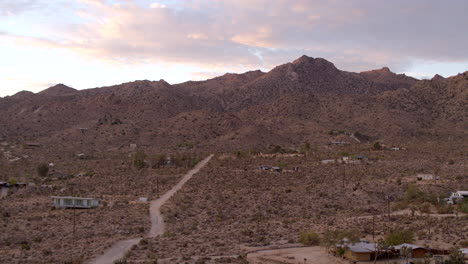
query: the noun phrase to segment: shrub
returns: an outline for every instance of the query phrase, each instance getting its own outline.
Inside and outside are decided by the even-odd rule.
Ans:
[[[29,250],[31,249],[29,243],[27,241],[23,241],[22,243],[21,241],[21,249],[24,250]]]
[[[49,169],[48,165],[44,163],[37,165],[37,172],[39,176],[44,177],[48,175]]]
[[[165,154],[160,154],[156,156],[156,158],[155,167],[160,168],[158,167],[165,166],[167,162],[167,158]]]
[[[146,164],[145,163],[144,159],[145,159],[147,155],[142,151],[137,151],[139,152],[134,153],[133,158],[133,166],[134,164],[135,168],[140,169],[144,168]]]
[[[376,150],[381,150],[382,148],[381,144],[379,142],[375,142],[373,145],[373,149]]]
[[[12,177],[13,178],[9,178],[8,183],[8,184],[13,185],[17,184],[17,180],[16,179]]]
[[[394,230],[387,235],[384,240],[385,244],[389,246],[393,246],[405,243],[412,243],[414,239],[414,235],[412,231],[408,230],[400,229],[402,230]]]
[[[309,142],[305,142],[301,147],[300,149],[300,153],[306,153],[310,151],[311,147]]]
[[[271,151],[273,153],[284,153],[287,151],[280,146],[278,145],[275,146],[274,145]]]
[[[468,213],[468,199],[464,199],[465,201],[461,204],[459,206],[459,211],[464,213]]]
[[[446,205],[442,205],[437,207],[437,213],[440,214],[452,214],[454,210],[454,207],[452,206]]]
[[[319,235],[312,231],[308,231],[310,232],[302,232],[299,234],[298,241],[299,242],[305,245],[311,246],[312,245],[317,245],[320,243],[320,239]]]
[[[449,258],[446,262],[445,260],[445,264],[465,264],[464,257],[464,255],[460,250],[456,248],[452,248],[450,251],[449,256]]]
[[[196,145],[193,142],[187,141],[179,144],[178,143],[178,147],[181,148],[191,149]]]
[[[200,159],[198,158],[193,158],[191,161],[191,166],[193,167],[197,165],[200,161]]]
[[[345,248],[339,247],[341,248],[337,248],[336,253],[337,255],[341,257],[342,256],[343,256],[345,252]]]
[[[431,205],[428,203],[424,203],[419,206],[419,210],[421,213],[425,213],[427,214],[431,213]]]
[[[237,158],[244,158],[248,156],[248,152],[241,150],[237,150],[233,153],[235,154]]]

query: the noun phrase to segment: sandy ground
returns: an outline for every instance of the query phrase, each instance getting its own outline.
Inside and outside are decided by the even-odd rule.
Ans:
[[[214,155],[210,155],[198,164],[184,176],[180,182],[158,199],[151,202],[150,209],[150,216],[152,224],[150,232],[148,233],[148,237],[155,237],[164,233],[164,222],[160,210],[161,206],[166,202],[179,190],[180,190],[187,181],[202,168],[206,165],[213,156]],[[89,264],[111,264],[120,259],[123,258],[126,252],[131,249],[131,247],[139,243],[142,238],[135,238],[116,242],[113,246],[105,251],[103,255],[97,257],[89,262]]]
[[[278,264],[282,263],[287,264],[343,264],[348,263],[341,259],[328,255],[323,247],[315,247],[290,248],[288,249],[278,249],[268,250],[247,254],[247,260],[252,264]]]
[[[8,194],[8,188],[0,188],[0,198],[6,197]]]

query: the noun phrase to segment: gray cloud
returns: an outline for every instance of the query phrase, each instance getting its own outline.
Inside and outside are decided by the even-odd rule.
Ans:
[[[57,41],[56,45],[74,50],[84,55],[103,58],[115,61],[137,63],[142,62],[187,63],[209,68],[249,69],[260,68],[267,69],[305,54],[315,57],[324,57],[343,69],[357,71],[370,69],[387,65],[398,72],[408,68],[414,60],[425,60],[445,62],[468,62],[468,37],[466,33],[468,2],[464,0],[441,1],[435,0],[404,0],[384,1],[362,0],[343,1],[297,0],[234,0],[162,1],[158,4],[143,6],[129,0],[122,1],[117,5],[98,0],[79,0],[87,8],[77,8],[76,13],[85,18],[87,23],[79,25],[70,25],[68,30],[62,34],[64,39]],[[29,0],[16,1],[6,0],[0,4],[12,13],[40,5],[39,1]]]

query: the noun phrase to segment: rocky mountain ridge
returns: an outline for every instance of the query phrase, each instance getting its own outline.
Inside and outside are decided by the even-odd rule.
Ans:
[[[435,77],[431,80],[419,80],[400,74],[392,73],[388,68],[358,73],[342,71],[324,59],[303,56],[293,62],[280,65],[268,72],[254,71],[238,74],[228,74],[204,81],[193,81],[172,85],[164,81],[138,81],[100,88],[77,90],[62,84],[57,85],[36,94],[24,92],[0,99],[0,139],[21,141],[36,141],[72,149],[80,148],[97,150],[134,143],[163,148],[174,148],[186,142],[205,147],[223,149],[261,147],[277,144],[292,145],[307,141],[317,143],[323,143],[330,139],[327,132],[336,129],[362,133],[376,139],[387,141],[402,142],[415,139],[453,136],[462,138],[467,130],[468,72],[449,78]],[[88,128],[85,137],[78,128]]]

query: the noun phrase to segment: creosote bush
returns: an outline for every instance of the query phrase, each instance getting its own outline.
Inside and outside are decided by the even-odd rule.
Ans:
[[[144,159],[145,159],[147,155],[142,151],[137,151],[133,156],[133,165],[138,169],[143,169],[146,165]]]
[[[414,235],[412,231],[410,230],[400,229],[402,230],[395,230],[391,231],[387,236],[386,235],[384,240],[385,244],[389,246],[393,246],[405,243],[412,243],[414,239]]]
[[[48,172],[49,172],[49,168],[47,164],[43,163],[37,166],[37,172],[39,176],[43,177],[47,176]]]
[[[302,244],[310,246],[313,245],[319,245],[320,241],[320,238],[318,234],[313,231],[309,231],[309,232],[304,231],[299,234],[298,242]]]

